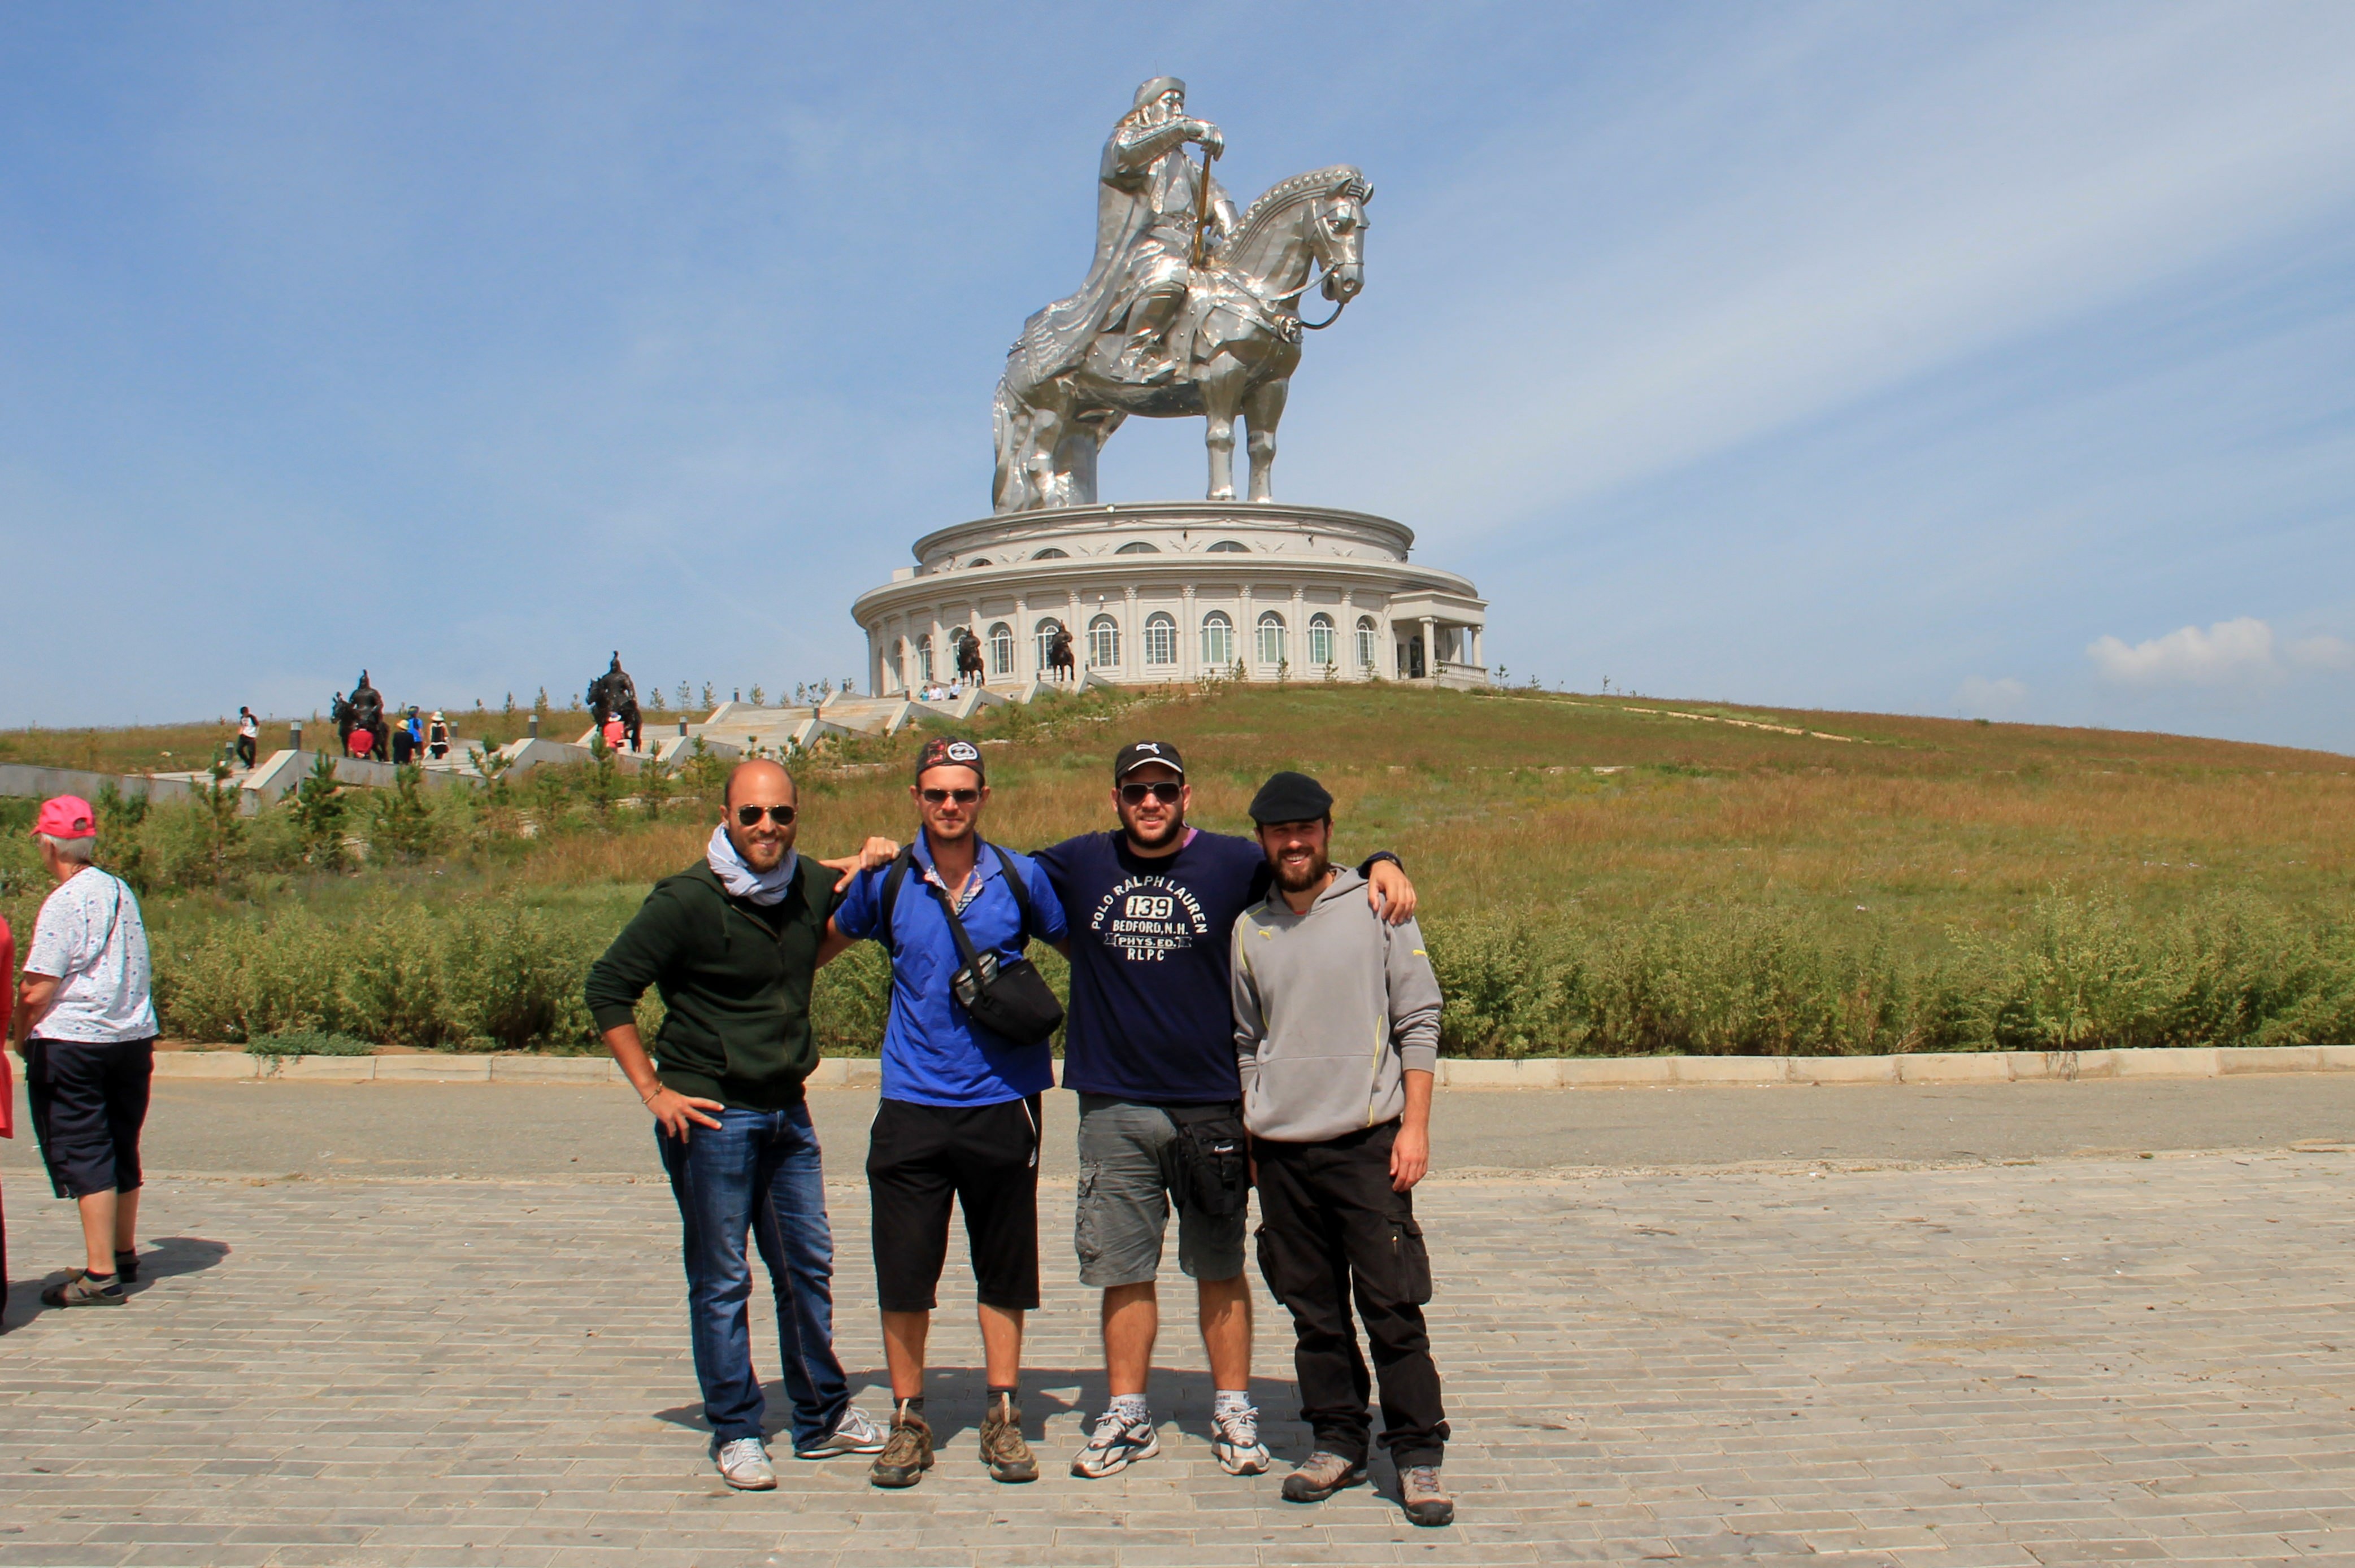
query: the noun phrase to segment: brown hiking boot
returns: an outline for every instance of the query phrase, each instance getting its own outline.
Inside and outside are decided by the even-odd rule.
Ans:
[[[1401,1498],[1405,1513],[1412,1523],[1419,1526],[1444,1526],[1454,1522],[1453,1499],[1442,1486],[1438,1466],[1416,1466],[1400,1471]]]
[[[1365,1484],[1369,1473],[1363,1461],[1350,1461],[1332,1452],[1319,1449],[1314,1453],[1283,1481],[1282,1495],[1285,1500],[1295,1502],[1315,1502],[1323,1500],[1341,1489]]]
[[[915,1485],[924,1470],[933,1467],[932,1435],[923,1416],[909,1412],[895,1413],[890,1436],[870,1467],[870,1482],[879,1488],[904,1488]]]
[[[980,1429],[980,1454],[994,1481],[1017,1483],[1035,1480],[1039,1474],[1037,1462],[1022,1434],[1020,1412],[1011,1400],[1002,1397],[991,1403]]]

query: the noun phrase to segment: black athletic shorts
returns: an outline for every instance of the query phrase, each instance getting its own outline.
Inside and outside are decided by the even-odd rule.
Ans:
[[[31,1039],[25,1043],[29,1114],[57,1198],[78,1198],[112,1190],[132,1192],[143,1184],[138,1141],[148,1107],[154,1058],[153,1037],[132,1042],[107,1044]]]
[[[943,1107],[885,1098],[872,1126],[868,1166],[879,1307],[886,1311],[932,1311],[946,1255],[952,1200],[963,1208],[979,1303],[1002,1308],[1028,1309],[1040,1305],[1036,1192],[1041,1097],[1036,1096],[982,1107]]]

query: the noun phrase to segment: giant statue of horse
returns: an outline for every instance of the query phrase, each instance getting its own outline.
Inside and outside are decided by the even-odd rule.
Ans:
[[[641,749],[641,712],[632,678],[620,667],[618,651],[614,651],[609,669],[591,683],[584,698],[600,730],[611,716],[619,716],[623,723],[632,752]]]
[[[969,629],[965,629],[954,646],[956,676],[961,680],[969,675],[976,684],[986,684],[981,644],[977,636]]]
[[[1166,380],[1119,379],[1117,353],[1090,352],[1076,365],[1040,377],[1030,367],[1050,358],[1039,341],[1042,313],[1033,317],[1012,349],[996,397],[996,511],[1005,513],[1094,503],[1097,452],[1125,417],[1206,417],[1210,500],[1234,500],[1234,423],[1239,413],[1248,424],[1248,497],[1269,501],[1277,431],[1305,330],[1327,326],[1363,288],[1364,207],[1373,191],[1356,167],[1338,165],[1284,179],[1252,202],[1212,258],[1189,277],[1187,299],[1169,330],[1168,344],[1178,372]],[[1297,302],[1313,283],[1336,306],[1332,318],[1304,322]]]
[[[1075,677],[1071,633],[1058,620],[1049,641],[1047,663],[1050,678]]]

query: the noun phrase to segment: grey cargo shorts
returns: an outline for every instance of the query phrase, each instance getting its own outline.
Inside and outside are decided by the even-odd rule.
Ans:
[[[1152,1281],[1159,1270],[1169,1209],[1174,1200],[1178,1211],[1178,1263],[1184,1275],[1197,1279],[1225,1280],[1243,1274],[1247,1215],[1210,1216],[1194,1210],[1187,1201],[1178,1165],[1177,1125],[1157,1107],[1082,1093],[1078,1139],[1080,1166],[1075,1240],[1082,1283],[1099,1289]]]

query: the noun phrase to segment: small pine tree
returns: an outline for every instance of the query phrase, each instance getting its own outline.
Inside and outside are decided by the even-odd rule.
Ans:
[[[398,768],[393,789],[379,793],[375,802],[375,818],[369,836],[371,849],[380,850],[404,863],[414,863],[426,858],[439,846],[442,828],[423,790],[423,769],[413,763]]]
[[[713,685],[708,681],[702,684],[701,692],[702,706],[707,712],[716,706],[715,693]]]
[[[549,712],[549,700],[543,685],[538,688],[532,707],[532,712],[544,720]]]
[[[512,691],[506,693],[502,713],[506,715],[512,716],[516,710],[515,699]]]
[[[204,859],[212,885],[217,891],[227,885],[244,841],[246,825],[241,818],[241,790],[226,783],[231,770],[225,760],[215,760],[210,769],[210,782],[197,786],[200,804],[205,808],[199,820],[204,831]]]
[[[304,848],[304,861],[319,870],[340,870],[344,863],[343,833],[346,802],[339,794],[334,758],[321,751],[309,772],[299,784],[292,808]]]
[[[762,686],[756,682],[751,688],[751,702],[756,706],[765,706],[765,697]]]

